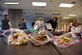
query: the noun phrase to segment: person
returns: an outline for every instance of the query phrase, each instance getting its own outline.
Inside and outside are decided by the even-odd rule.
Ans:
[[[57,23],[58,25],[57,20],[58,22],[58,17],[54,16],[56,17],[52,17],[54,18],[50,20],[46,23],[50,23],[53,29],[54,32],[57,27]]]
[[[34,25],[34,29],[37,30],[45,30],[45,25],[44,20],[41,16],[35,23]]]
[[[73,18],[72,23],[71,22],[68,30],[70,32],[71,32],[71,28],[73,28],[77,27],[77,22],[75,18]]]
[[[23,20],[17,25],[19,25],[19,29],[27,29],[26,24],[26,23],[25,19],[21,19]]]
[[[32,22],[31,26],[32,25],[33,28],[35,23],[36,22]]]
[[[8,15],[4,15],[4,19],[2,19],[1,23],[2,21],[2,25],[0,26],[2,26],[2,30],[6,30],[10,28],[12,26],[9,20],[9,16]]]

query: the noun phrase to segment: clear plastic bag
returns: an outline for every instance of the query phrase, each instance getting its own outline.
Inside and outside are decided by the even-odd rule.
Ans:
[[[38,25],[35,25],[34,28],[34,30],[38,30]]]
[[[46,28],[49,30],[53,30],[52,25],[50,23],[46,23]]]
[[[33,44],[37,46],[46,44],[47,43],[50,41],[51,41],[51,40],[50,36],[53,36],[51,35],[50,34],[48,31],[43,30],[41,31],[37,31],[33,33],[29,34],[30,40]],[[44,37],[39,34],[44,33],[42,34],[46,36],[46,38],[42,38]],[[39,38],[39,39],[38,40],[38,38]],[[44,41],[44,39],[45,39],[45,40]]]
[[[14,45],[20,45],[28,43],[29,41],[28,35],[22,30],[18,29],[10,29],[8,30],[7,30],[4,32],[3,33],[5,41],[9,44]]]
[[[68,47],[75,44],[81,42],[79,41],[81,40],[77,39],[77,35],[73,34],[75,33],[70,32],[68,33],[66,33],[62,35],[58,36],[55,36],[58,38],[54,39],[53,38],[53,42],[56,46],[66,48],[64,47]]]
[[[81,28],[79,27],[72,27],[71,30],[71,32],[76,33],[80,33],[81,32]]]

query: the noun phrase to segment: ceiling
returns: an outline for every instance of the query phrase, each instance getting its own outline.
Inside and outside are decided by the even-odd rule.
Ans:
[[[54,16],[62,16],[60,17],[68,16],[68,14],[76,14],[78,18],[82,18],[82,13],[81,15],[82,9],[82,0],[2,0],[2,2],[1,3],[3,8],[10,9],[23,9],[23,16],[26,17],[31,18],[43,16],[49,18],[53,17]],[[73,3],[71,2],[76,2],[74,7],[70,8],[62,8],[58,7],[60,3]],[[47,6],[45,7],[34,7],[32,6],[32,2],[47,2]],[[21,4],[17,5],[5,5],[4,2],[6,1],[17,1]]]

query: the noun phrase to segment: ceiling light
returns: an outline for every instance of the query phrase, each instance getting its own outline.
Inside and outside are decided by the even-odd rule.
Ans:
[[[15,5],[20,3],[17,2],[6,2],[3,4],[10,5]]]
[[[65,7],[70,8],[74,6],[74,4],[62,3],[58,6],[61,7]]]
[[[45,2],[32,2],[32,5],[35,6],[46,6],[48,4]]]
[[[68,14],[68,15],[74,17],[78,15],[72,14]]]
[[[71,17],[64,17],[61,19],[69,19]]]

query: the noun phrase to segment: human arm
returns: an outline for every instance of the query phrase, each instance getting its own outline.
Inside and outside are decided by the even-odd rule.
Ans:
[[[12,25],[10,21],[8,23],[11,28],[12,26]]]

